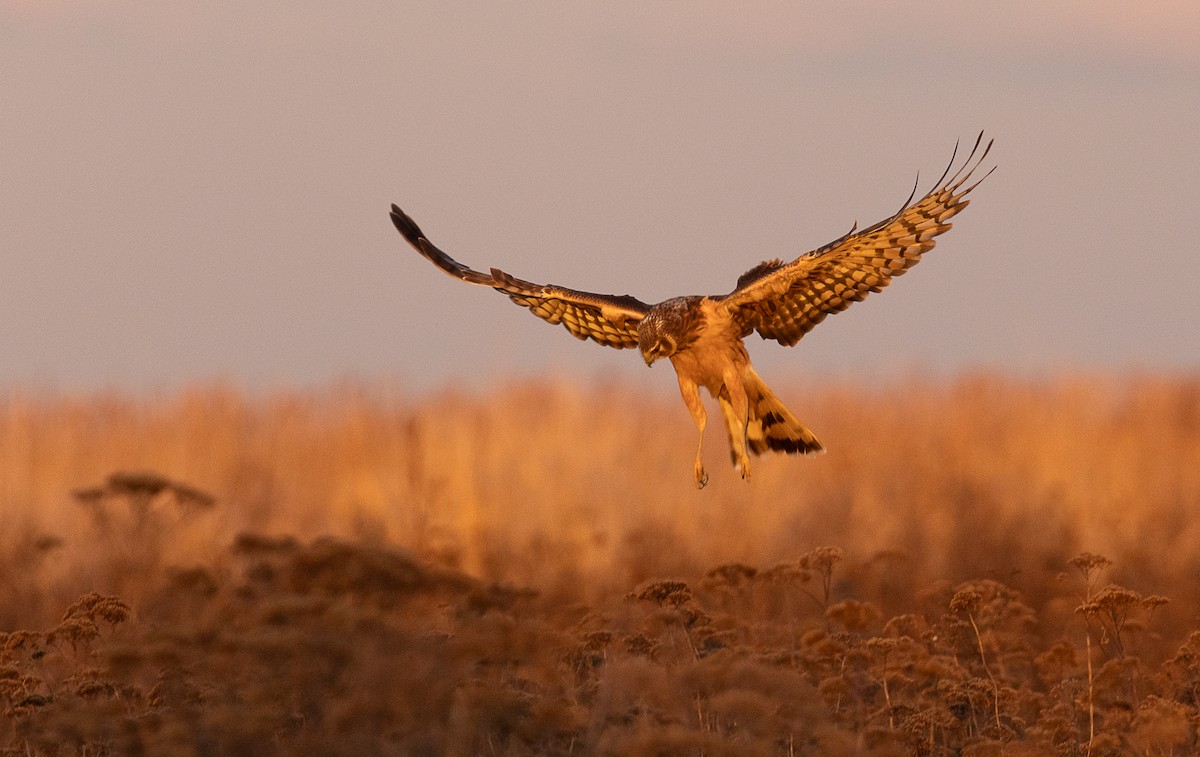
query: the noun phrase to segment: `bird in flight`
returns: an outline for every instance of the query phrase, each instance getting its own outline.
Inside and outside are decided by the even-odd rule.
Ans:
[[[842,237],[787,262],[775,258],[758,264],[743,274],[730,294],[675,297],[651,306],[629,295],[601,294],[524,281],[493,267],[487,274],[462,265],[434,245],[411,218],[393,204],[390,217],[398,230],[417,251],[446,273],[465,282],[494,288],[550,324],[561,324],[575,337],[619,349],[638,347],[647,365],[668,358],[676,370],[680,391],[700,433],[694,465],[695,486],[703,488],[708,480],[701,453],[707,414],[699,392],[701,386],[717,399],[726,427],[732,461],[744,480],[751,478],[750,453],[810,454],[823,451],[822,443],[780,401],[754,371],[742,339],[753,333],[791,347],[826,317],[879,290],[917,263],[935,245],[934,238],[952,228],[948,220],[968,205],[966,197],[993,169],[973,183],[967,184],[989,153],[991,141],[980,151],[982,132],[966,161],[952,174],[958,145],[944,173],[929,192],[914,202],[916,187],[897,213],[860,231],[856,226]]]

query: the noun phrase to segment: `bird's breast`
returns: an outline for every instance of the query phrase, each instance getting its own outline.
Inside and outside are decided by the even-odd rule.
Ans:
[[[750,359],[734,323],[707,298],[699,304],[699,317],[694,338],[688,346],[672,355],[670,359],[678,374],[706,388],[714,397],[718,394],[728,373],[732,371],[739,375]]]

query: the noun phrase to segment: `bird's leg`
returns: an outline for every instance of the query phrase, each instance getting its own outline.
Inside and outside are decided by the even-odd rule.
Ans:
[[[706,424],[706,411],[700,396],[697,384],[679,375],[679,386],[684,401],[698,429],[699,438],[694,468],[694,477],[697,488],[702,488],[708,483],[708,475],[703,465],[701,455],[704,429]]]
[[[733,452],[738,461],[737,466],[744,480],[749,480],[751,476],[749,456],[747,452],[747,442],[749,411],[749,400],[740,376],[735,374],[731,371],[727,371],[724,380],[736,426],[730,429],[730,440],[734,447]]]

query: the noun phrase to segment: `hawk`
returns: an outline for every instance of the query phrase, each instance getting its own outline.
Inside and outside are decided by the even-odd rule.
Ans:
[[[700,434],[694,465],[694,483],[702,489],[708,481],[701,454],[707,414],[698,389],[702,386],[718,401],[727,431],[732,463],[748,481],[751,471],[749,453],[811,454],[825,449],[812,432],[785,407],[752,368],[743,339],[753,333],[791,347],[824,318],[881,289],[918,262],[935,245],[934,238],[952,228],[948,220],[968,205],[966,197],[993,169],[973,184],[968,183],[991,149],[990,140],[980,153],[981,132],[970,155],[952,175],[958,144],[943,175],[928,193],[914,202],[916,187],[897,213],[860,231],[856,225],[842,237],[786,263],[778,258],[759,263],[741,276],[730,294],[677,297],[652,305],[628,295],[598,294],[559,286],[529,283],[493,267],[487,274],[464,266],[436,247],[409,216],[392,204],[391,220],[413,248],[446,273],[468,283],[494,288],[549,323],[562,325],[575,337],[619,349],[638,347],[647,365],[667,357],[676,370],[680,392]]]

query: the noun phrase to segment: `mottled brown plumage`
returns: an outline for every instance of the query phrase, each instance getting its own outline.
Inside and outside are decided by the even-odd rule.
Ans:
[[[842,237],[788,262],[777,259],[758,264],[739,277],[735,289],[727,295],[676,297],[652,306],[628,295],[606,295],[523,281],[494,268],[487,274],[463,266],[433,245],[410,217],[393,204],[391,217],[398,230],[418,251],[446,273],[469,283],[492,287],[551,324],[561,324],[574,336],[616,348],[638,347],[648,365],[666,356],[677,371],[681,393],[702,437],[707,417],[698,389],[703,386],[719,402],[726,425],[733,461],[747,480],[750,476],[749,455],[770,451],[805,454],[823,450],[822,445],[771,392],[753,370],[741,339],[753,333],[791,347],[824,318],[879,290],[917,263],[934,245],[934,237],[952,228],[948,220],[968,205],[967,195],[981,180],[967,184],[990,150],[991,141],[980,151],[982,132],[970,155],[953,175],[954,156],[942,177],[926,195],[913,203],[916,189],[896,214],[860,231],[853,229]],[[695,483],[702,488],[707,480],[698,445],[694,468]]]

